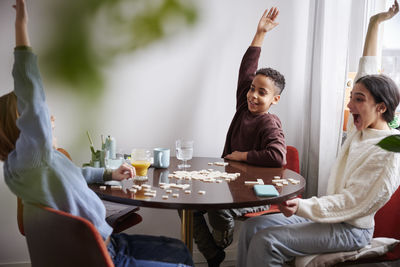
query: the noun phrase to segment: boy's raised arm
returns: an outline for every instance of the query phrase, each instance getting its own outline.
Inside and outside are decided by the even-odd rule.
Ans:
[[[27,27],[28,18],[26,9],[25,0],[16,0],[16,4],[14,5],[13,6],[16,11],[15,29],[16,33],[15,31],[16,46],[30,46],[30,44]]]
[[[266,9],[261,17],[257,27],[256,33],[252,41],[250,46],[243,57],[241,63],[239,70],[238,84],[237,91],[237,109],[243,102],[247,103],[247,99],[246,95],[248,90],[255,75],[258,66],[258,62],[262,45],[265,37],[266,33],[271,30],[279,24],[275,21],[279,13],[278,9],[276,7],[272,7],[269,11]]]
[[[262,46],[265,36],[266,33],[276,27],[279,23],[275,21],[279,13],[279,11],[276,7],[272,7],[269,11],[266,9],[258,24],[256,33],[252,41],[251,46],[260,47]]]

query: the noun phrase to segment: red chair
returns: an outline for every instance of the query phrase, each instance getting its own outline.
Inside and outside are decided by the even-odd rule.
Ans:
[[[23,221],[23,204],[21,198],[17,197],[17,220],[18,228],[20,233],[25,236]]]
[[[291,146],[287,146],[287,151],[286,158],[287,164],[283,167],[289,169],[298,173],[300,173],[300,171],[299,156],[298,151],[295,147]],[[248,218],[255,217],[266,214],[277,213],[281,212],[280,211],[277,204],[271,204],[269,209],[264,211],[249,213],[243,215],[244,218]]]
[[[52,267],[56,266],[61,267],[81,266],[90,267],[115,267],[109,254],[104,241],[92,223],[81,217],[75,216],[65,212],[46,207],[31,205],[26,205],[24,209],[24,226],[27,243],[31,261],[32,267]]]
[[[388,202],[376,213],[374,218],[375,224],[374,232],[373,237],[383,237],[392,238],[400,240],[400,232],[399,228],[400,222],[400,187],[399,187]],[[357,264],[373,263],[389,261],[395,261],[400,259],[400,243],[395,248],[388,252],[384,255],[378,257],[356,260],[358,261],[348,261],[342,264],[343,266]],[[397,264],[392,266],[398,266]]]
[[[400,187],[399,187],[388,202],[376,213],[374,219],[375,223],[375,227],[373,237],[385,237],[389,238],[400,239],[400,233],[399,229],[400,221]],[[349,260],[342,262],[336,264],[335,266],[358,266],[356,265],[365,266],[382,266],[399,266],[400,252],[400,244],[396,244],[398,245],[390,251],[389,251],[384,255],[376,257],[358,259],[353,261]],[[339,261],[343,260],[343,255],[338,255]],[[330,259],[332,262],[333,257],[331,254]]]
[[[400,187],[399,187],[388,202],[376,213],[374,218],[375,222],[374,237],[386,237],[395,239],[400,240],[400,228],[399,230],[400,222]],[[395,248],[379,258],[379,260],[384,261],[388,260],[390,261],[400,259],[400,243]]]
[[[141,222],[143,218],[136,212],[140,209],[137,207],[128,212],[122,213],[123,215],[119,217],[115,218],[106,218],[107,221],[114,230],[113,233],[119,233]],[[17,220],[18,228],[21,234],[25,235],[24,231],[23,214],[23,204],[20,198],[17,196]],[[62,148],[57,148],[57,150],[65,155],[69,159],[72,161],[72,159],[70,155],[67,151]],[[111,216],[115,217],[116,215]]]
[[[299,156],[298,150],[295,147],[291,146],[287,146],[287,152],[286,157],[287,163],[285,167],[283,167],[289,169],[298,173],[300,173],[300,169]]]

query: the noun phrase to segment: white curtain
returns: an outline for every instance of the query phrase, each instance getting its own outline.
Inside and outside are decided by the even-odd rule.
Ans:
[[[385,9],[386,1],[368,0],[355,0],[351,1],[341,0],[336,1],[325,0],[321,1],[314,1],[314,23],[310,91],[309,123],[305,128],[304,150],[302,157],[302,173],[307,179],[306,196],[325,195],[330,171],[340,148],[342,135],[344,90],[347,72],[357,72],[358,60],[362,54],[363,44],[370,16]]]
[[[303,174],[307,179],[307,196],[316,195],[323,195],[326,191],[326,187],[331,167],[335,160],[339,146],[340,146],[345,79],[346,79],[347,54],[351,5],[351,1],[343,0],[333,1],[326,0],[322,1],[314,1],[314,28],[312,56],[311,78],[309,96],[310,101],[308,117],[310,122],[305,127],[305,144],[302,159]]]

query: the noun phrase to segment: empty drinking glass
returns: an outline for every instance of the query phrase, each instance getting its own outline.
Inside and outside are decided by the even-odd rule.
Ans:
[[[189,140],[179,139],[177,140],[176,141],[176,156],[178,160],[182,160],[184,164],[180,164],[179,163],[178,168],[187,168],[191,166],[187,164],[187,160],[188,160],[192,159],[193,155],[193,141]]]

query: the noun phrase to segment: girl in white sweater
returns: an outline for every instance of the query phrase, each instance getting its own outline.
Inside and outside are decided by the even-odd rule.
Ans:
[[[330,174],[326,196],[306,199],[292,199],[280,205],[281,214],[276,214],[252,218],[245,222],[240,235],[237,266],[282,266],[284,262],[292,260],[295,256],[343,251],[348,251],[361,248],[369,244],[372,238],[374,227],[374,215],[390,198],[399,185],[400,169],[400,154],[386,151],[375,145],[384,137],[394,134],[399,134],[399,131],[390,128],[388,124],[394,117],[395,111],[400,99],[398,88],[391,79],[383,75],[366,75],[378,72],[376,56],[378,28],[380,23],[391,18],[399,12],[399,6],[397,0],[387,12],[383,12],[371,17],[365,42],[363,56],[360,60],[359,68],[348,106],[352,115],[349,121],[348,135]]]

